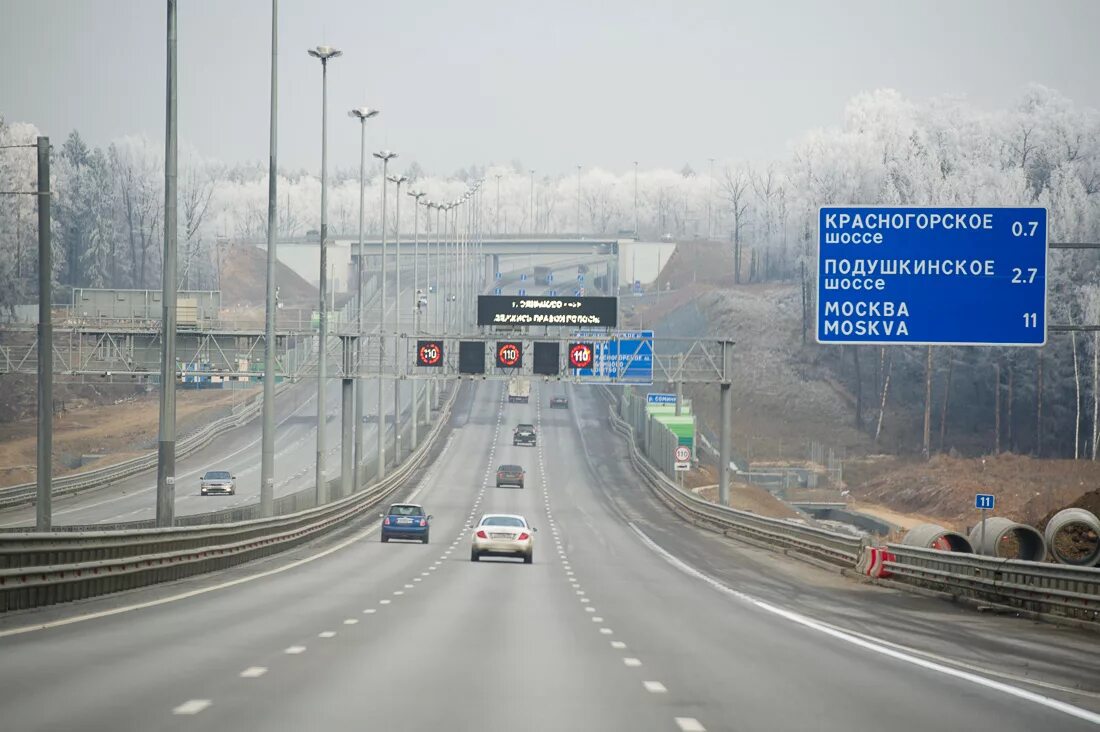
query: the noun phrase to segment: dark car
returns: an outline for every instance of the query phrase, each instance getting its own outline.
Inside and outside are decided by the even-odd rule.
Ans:
[[[381,530],[381,542],[388,542],[391,538],[417,540],[425,544],[429,543],[430,523],[432,516],[427,514],[421,505],[401,503],[391,505],[387,513],[378,515],[383,518]]]
[[[555,396],[550,399],[550,408],[555,409],[568,409],[568,398],[564,396]]]
[[[521,423],[516,426],[513,433],[513,446],[521,445],[536,446],[537,442],[536,430],[532,424]]]
[[[511,464],[505,464],[498,467],[496,474],[496,487],[513,486],[520,488],[524,488],[525,472],[522,466]]]

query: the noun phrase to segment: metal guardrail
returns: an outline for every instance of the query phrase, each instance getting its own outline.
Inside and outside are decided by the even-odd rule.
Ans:
[[[155,468],[158,454],[154,451],[147,454],[109,465],[52,479],[52,495],[56,497],[73,494],[105,485],[120,479]],[[206,446],[215,438],[232,429],[240,427],[254,419],[262,408],[262,395],[256,395],[246,407],[203,426],[177,441],[176,456],[180,458]],[[37,496],[37,487],[34,482],[0,488],[0,509],[33,502]],[[288,381],[277,385],[277,392],[293,386]]]
[[[619,417],[612,406],[609,410],[612,428],[627,438],[632,463],[654,488],[661,499],[675,511],[694,523],[708,526],[723,533],[729,532],[737,536],[774,547],[788,548],[833,564],[849,567],[854,566],[866,541],[856,537],[801,525],[786,520],[769,518],[712,503],[681,489],[669,479],[638,450],[631,426]]]
[[[458,389],[452,391],[424,442],[387,478],[337,501],[285,515],[226,524],[119,531],[48,533],[23,533],[0,535],[0,612],[41,606],[116,592],[216,570],[282,551],[315,537],[365,513],[399,487],[426,460],[448,420]]]
[[[885,561],[885,568],[893,574],[893,579],[954,595],[1013,607],[1043,615],[1057,615],[1095,623],[1100,621],[1100,569],[1009,559],[943,551],[890,543],[886,548],[894,557]]]

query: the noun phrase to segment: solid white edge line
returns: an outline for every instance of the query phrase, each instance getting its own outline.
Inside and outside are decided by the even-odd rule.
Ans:
[[[677,569],[706,583],[717,590],[787,620],[872,652],[915,666],[936,672],[980,686],[1057,711],[1100,726],[1100,714],[1056,699],[926,659],[888,646],[885,642],[871,636],[860,637],[795,612],[771,604],[729,587],[682,561],[657,544],[631,522],[629,526],[645,545]]]

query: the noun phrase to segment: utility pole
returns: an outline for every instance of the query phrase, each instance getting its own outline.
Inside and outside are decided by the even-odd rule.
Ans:
[[[731,378],[732,371],[733,341],[721,341],[722,357],[722,380],[720,384],[720,410],[719,481],[719,503],[724,506],[729,506],[729,469],[730,457],[732,405]]]
[[[275,290],[276,282],[277,194],[277,76],[278,0],[272,1],[269,137],[269,169],[267,239],[267,250],[264,383],[263,388],[260,499],[260,512],[262,517],[273,516],[275,454],[276,318],[277,306]]]
[[[177,136],[177,0],[167,0],[167,47],[165,177],[164,248],[162,268],[162,345],[161,352],[157,487],[156,526],[165,527],[174,525],[175,451],[175,417],[176,413],[175,392],[176,364],[175,347],[176,325],[177,247],[177,165],[178,159]]]
[[[53,393],[52,270],[50,188],[50,146],[48,137],[37,137],[37,194],[39,257],[39,293],[37,388],[37,420],[36,531],[43,532],[52,530],[52,449]]]
[[[366,302],[364,290],[366,265],[364,236],[365,180],[366,153],[365,148],[365,128],[366,120],[379,114],[379,110],[361,107],[349,111],[349,116],[360,121],[361,129],[361,153],[359,181],[359,218],[357,277],[357,337],[358,365],[359,371],[364,368],[367,354],[365,325],[366,319]],[[366,412],[366,384],[361,380],[356,380],[355,391],[355,450],[353,474],[353,485],[356,490],[365,483],[364,467],[366,460],[366,431],[363,418]]]
[[[418,335],[420,328],[420,304],[421,296],[419,288],[419,219],[420,199],[426,194],[422,192],[409,190],[406,194],[414,199],[414,260],[413,284],[412,288],[414,303],[413,311],[414,319],[413,333]],[[419,384],[417,380],[413,380],[411,387],[411,433],[410,450],[415,451],[418,444],[418,411],[419,401],[418,388]]]

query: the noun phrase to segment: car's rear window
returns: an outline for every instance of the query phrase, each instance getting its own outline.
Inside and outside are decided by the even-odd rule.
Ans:
[[[516,465],[501,465],[498,469],[498,471],[503,472],[522,472],[522,466]]]
[[[389,515],[406,516],[419,516],[423,515],[422,507],[409,505],[392,505],[389,510]]]
[[[519,424],[515,429],[522,431],[534,431],[534,426],[530,424]]]
[[[496,516],[492,517],[487,517],[482,520],[481,525],[488,526],[500,526],[525,528],[525,523],[521,519],[513,517]]]
[[[208,471],[206,474],[206,479],[217,480],[227,480],[231,477],[229,471]]]

